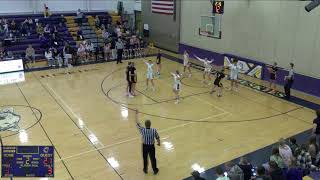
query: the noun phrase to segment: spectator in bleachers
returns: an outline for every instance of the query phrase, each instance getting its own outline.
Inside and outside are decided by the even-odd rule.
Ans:
[[[269,173],[272,179],[273,180],[286,180],[285,177],[285,173],[283,171],[278,165],[275,161],[270,161],[269,164],[270,168],[270,172]]]
[[[25,57],[27,61],[27,62],[31,62],[35,63],[35,50],[32,46],[31,43],[26,50],[25,53]]]
[[[82,26],[83,19],[84,17],[84,13],[80,10],[82,9],[78,9],[76,13],[77,14],[76,18],[75,18],[77,23],[78,23],[79,26]]]
[[[227,162],[225,165],[228,176],[230,179],[231,180],[243,180],[244,178],[244,174],[241,168],[236,164],[230,161],[231,162]]]
[[[101,25],[100,20],[98,15],[96,15],[95,18],[95,26],[96,28],[100,28]]]
[[[297,152],[300,148],[300,147],[297,143],[295,137],[294,139],[293,137],[289,139],[289,144],[291,151],[292,149],[293,156],[297,157]]]
[[[219,166],[217,167],[216,167],[215,171],[218,177],[216,180],[230,180],[230,178],[229,177],[224,175],[224,173],[223,169]]]
[[[197,171],[193,171],[191,174],[193,178],[193,180],[205,180],[205,179],[201,177],[199,172]]]
[[[55,48],[59,47],[61,40],[60,42],[59,36],[56,36],[56,34],[52,34],[52,35],[50,39],[50,44],[48,44],[52,47],[56,47]]]
[[[66,23],[66,20],[63,14],[61,16],[61,23],[64,24]]]
[[[303,178],[303,171],[302,169],[297,167],[296,164],[296,160],[294,157],[291,161],[292,163],[290,165],[288,170],[286,174],[286,180],[302,180]]]
[[[316,136],[312,136],[309,138],[308,147],[308,151],[310,155],[312,160],[312,164],[315,165],[316,165],[316,158],[319,151],[318,145],[316,143]]]
[[[53,57],[51,49],[48,48],[45,52],[45,57],[47,60],[49,66],[52,67],[53,65]]]
[[[241,156],[240,161],[238,165],[242,170],[244,175],[244,180],[249,180],[251,179],[253,174],[252,173],[253,166],[250,163],[247,159],[248,158],[242,157]]]
[[[26,22],[28,26],[29,30],[32,30],[34,25],[33,19],[30,17],[29,16],[26,20]]]
[[[320,146],[320,109],[316,110],[316,117],[313,121],[313,131],[312,129],[313,134],[315,134],[317,141],[318,146]]]
[[[77,38],[78,42],[79,40],[83,40],[84,39],[83,36],[82,30],[79,28],[77,32]]]
[[[57,48],[53,48],[52,58],[54,59],[54,65],[53,65],[54,67],[57,63],[58,64],[60,68],[62,65],[62,60],[61,55]]]
[[[15,36],[17,30],[17,26],[14,20],[13,19],[10,25],[9,30],[12,31],[12,32]]]
[[[36,31],[38,35],[40,35],[44,33],[44,29],[41,23],[38,23],[36,26]]]
[[[50,28],[49,24],[46,24],[45,28],[44,26],[44,34],[45,36],[49,36],[50,34]]]
[[[104,57],[105,61],[107,61],[111,59],[111,43],[105,43],[104,50]]]
[[[279,141],[279,153],[286,167],[290,167],[289,166],[291,163],[291,159],[293,158],[293,154],[289,146],[288,146],[283,138],[282,137]]]
[[[82,64],[86,59],[85,60],[86,57],[86,52],[85,45],[82,43],[80,43],[77,51],[78,56]]]
[[[276,162],[279,168],[283,169],[286,168],[285,163],[283,161],[282,157],[280,156],[279,149],[278,147],[273,147],[272,151],[272,155],[270,157],[270,161]]]
[[[26,22],[24,22],[21,24],[21,28],[20,31],[22,36],[24,37],[25,36],[29,36],[30,34],[28,27],[29,28]]]
[[[305,144],[303,144],[299,150],[297,152],[297,156],[296,160],[297,166],[303,169],[310,169],[312,166],[312,160],[310,155],[308,151],[308,146]]]
[[[258,166],[257,171],[257,176],[253,179],[256,180],[271,180],[271,177],[267,175],[266,176],[266,171],[264,167],[262,166]]]
[[[93,54],[95,49],[93,43],[89,40],[87,41],[86,41],[85,45],[86,51],[86,55],[87,55],[86,59],[88,60],[92,58]]]
[[[49,47],[49,42],[48,38],[43,35],[45,34],[40,34],[39,38],[40,42],[40,47],[46,49]]]
[[[63,61],[64,66],[68,66],[69,64],[69,59],[72,59],[72,53],[71,46],[67,43],[66,42],[63,48],[63,57],[64,63]]]
[[[50,11],[49,7],[45,4],[44,5],[44,18],[46,18],[50,17],[51,14]]]

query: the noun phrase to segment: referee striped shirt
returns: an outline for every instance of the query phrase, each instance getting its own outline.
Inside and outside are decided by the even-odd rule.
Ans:
[[[148,145],[153,145],[155,140],[155,139],[159,139],[160,138],[156,129],[152,128],[146,128],[142,127],[139,123],[137,123],[137,127],[139,130],[142,136],[142,138],[143,144]]]

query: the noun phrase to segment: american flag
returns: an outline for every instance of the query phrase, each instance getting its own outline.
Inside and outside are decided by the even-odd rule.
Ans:
[[[174,13],[174,0],[152,0],[152,12],[155,13],[170,15],[173,15]]]

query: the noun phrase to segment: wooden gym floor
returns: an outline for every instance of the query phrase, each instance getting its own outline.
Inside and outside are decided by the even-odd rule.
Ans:
[[[62,180],[66,179],[101,180],[178,180],[189,176],[193,166],[207,169],[273,143],[282,137],[288,137],[311,128],[314,115],[312,110],[290,103],[281,99],[240,86],[239,92],[224,91],[221,98],[209,95],[209,86],[202,86],[201,81],[202,75],[200,71],[193,69],[193,77],[183,79],[182,93],[183,101],[179,104],[174,104],[172,89],[172,80],[170,73],[177,69],[182,70],[182,65],[176,62],[164,59],[161,79],[155,79],[156,91],[145,90],[145,77],[146,67],[142,60],[134,60],[137,66],[138,71],[137,97],[130,99],[125,96],[125,88],[126,84],[124,70],[126,63],[117,66],[115,62],[82,66],[67,69],[59,69],[26,73],[26,82],[4,86],[0,87],[0,108],[11,107],[21,116],[20,131],[0,131],[4,145],[54,145],[56,150],[55,157],[55,179]],[[160,171],[158,175],[154,177],[150,166],[148,176],[142,172],[142,161],[140,136],[136,128],[132,108],[138,108],[141,113],[140,118],[142,122],[147,119],[152,120],[152,126],[158,129],[162,142],[161,146],[156,148],[156,154]],[[224,80],[225,87],[229,87],[229,81]]]

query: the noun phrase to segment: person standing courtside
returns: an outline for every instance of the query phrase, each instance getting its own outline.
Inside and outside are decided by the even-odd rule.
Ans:
[[[122,58],[124,45],[121,39],[119,38],[118,37],[118,41],[117,41],[115,46],[117,51],[117,64],[120,63],[122,63]]]
[[[290,99],[291,97],[291,88],[294,81],[294,64],[292,63],[290,63],[290,67],[288,76],[285,76],[285,87],[284,85],[285,95],[286,99]]]
[[[154,141],[156,138],[157,142],[157,145],[160,146],[160,138],[156,129],[152,128],[151,127],[151,122],[150,120],[146,120],[145,123],[145,128],[141,126],[141,125],[138,121],[138,117],[139,111],[137,110],[135,110],[135,119],[137,127],[139,130],[142,136],[142,142],[143,158],[144,166],[143,171],[146,175],[148,172],[148,155],[149,155],[151,162],[152,167],[155,175],[156,174],[160,171],[159,170],[157,167],[157,163],[156,162]]]

